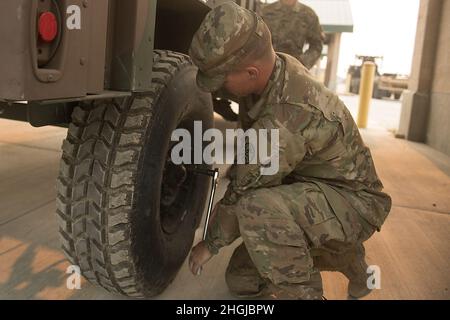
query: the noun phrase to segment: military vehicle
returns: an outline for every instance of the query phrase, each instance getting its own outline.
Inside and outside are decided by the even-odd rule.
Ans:
[[[405,75],[393,74],[385,73],[380,76],[378,83],[378,88],[382,91],[387,92],[387,98],[393,95],[395,100],[399,100],[401,97],[404,91],[408,89],[409,85],[409,77]]]
[[[361,73],[363,64],[367,61],[374,62],[376,65],[376,71],[374,83],[373,98],[378,99],[389,98],[393,95],[396,100],[399,100],[404,90],[408,90],[409,77],[396,74],[380,74],[378,63],[383,60],[383,57],[373,56],[363,56],[357,55],[355,58],[361,62],[350,66],[347,75],[347,92],[355,94],[359,94],[359,90],[361,79]]]
[[[204,164],[176,166],[170,160],[172,130],[183,128],[193,133],[195,121],[203,121],[203,131],[213,127],[212,96],[199,90],[195,81],[196,69],[186,55],[193,35],[210,8],[202,0],[1,0],[0,5],[0,64],[0,117],[28,122],[33,126],[63,126],[68,128],[67,138],[62,142],[62,156],[57,185],[57,214],[63,250],[73,265],[77,265],[86,279],[110,291],[132,297],[150,297],[161,293],[173,280],[192,246],[195,231],[202,217],[209,189],[209,178],[195,172],[209,167]]]

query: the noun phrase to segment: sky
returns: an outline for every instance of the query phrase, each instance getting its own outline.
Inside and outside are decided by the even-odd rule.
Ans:
[[[383,56],[384,60],[379,63],[381,73],[389,73],[410,74],[415,41],[415,38],[420,0],[349,0],[351,6],[354,24],[354,33],[344,33],[342,37],[338,73],[338,77],[345,78],[349,65],[355,64],[355,55],[360,55]],[[274,0],[269,0],[266,2],[274,2]]]

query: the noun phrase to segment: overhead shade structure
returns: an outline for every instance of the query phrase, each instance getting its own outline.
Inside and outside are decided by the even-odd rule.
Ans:
[[[351,8],[349,0],[303,0],[300,2],[312,8],[318,16],[323,29],[327,36],[326,44],[327,46],[326,54],[327,58],[327,65],[323,81],[327,87],[332,90],[336,90],[337,84],[337,72],[340,48],[341,36],[342,33],[346,32],[353,33],[353,20]]]
[[[353,20],[351,8],[349,0],[302,0],[301,3],[311,7],[315,11],[319,18],[323,29],[325,33],[336,33],[353,32]]]

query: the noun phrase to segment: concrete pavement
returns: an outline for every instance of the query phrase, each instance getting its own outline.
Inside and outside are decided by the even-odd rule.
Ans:
[[[381,233],[377,234],[366,243],[369,263],[380,266],[382,274],[382,290],[376,290],[366,299],[450,299],[450,201],[450,159],[426,146],[396,139],[385,128],[395,124],[394,116],[385,117],[375,111],[374,123],[370,123],[371,129],[362,131],[366,143],[371,147],[379,174],[387,191],[393,198],[393,210]],[[5,120],[0,120],[0,299],[124,299],[82,281],[82,290],[71,291],[66,288],[66,269],[69,265],[59,248],[55,210],[55,182],[59,165],[60,147],[67,130],[53,127],[35,129],[24,123]],[[232,299],[225,284],[224,273],[233,248],[226,248],[206,266],[201,277],[191,275],[185,263],[174,282],[158,299]],[[325,296],[329,299],[346,299],[346,279],[338,273],[323,273]],[[219,185],[218,198],[224,193],[227,182],[223,179]],[[354,115],[355,102],[347,101]],[[228,127],[229,123],[218,121],[219,126]],[[197,232],[197,240],[202,236],[200,228]],[[387,100],[384,111],[392,105]],[[395,115],[395,108],[399,108],[397,104],[392,104]]]

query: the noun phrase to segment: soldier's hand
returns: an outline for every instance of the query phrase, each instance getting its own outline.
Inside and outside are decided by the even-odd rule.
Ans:
[[[193,248],[190,255],[189,260],[189,267],[191,271],[194,275],[198,275],[199,270],[211,259],[213,255],[209,250],[206,245],[204,241],[202,241]]]

